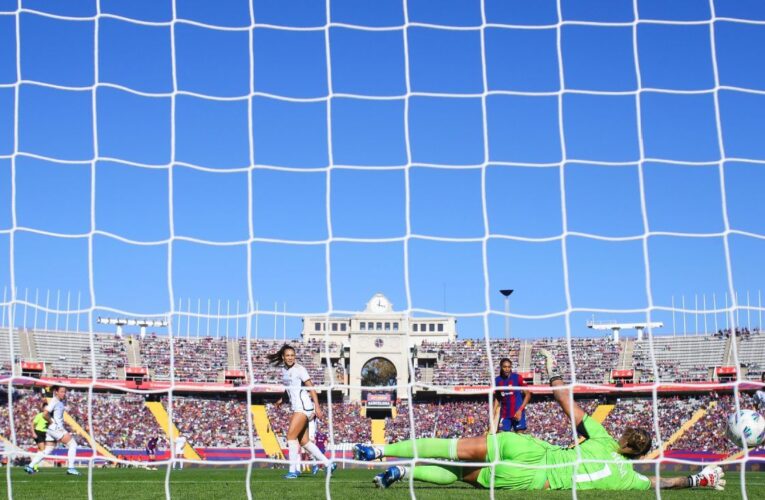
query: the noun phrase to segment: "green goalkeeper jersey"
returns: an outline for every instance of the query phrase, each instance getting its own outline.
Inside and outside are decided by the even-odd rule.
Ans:
[[[647,490],[651,488],[650,480],[645,476],[634,471],[631,462],[618,453],[619,445],[608,433],[601,424],[589,416],[585,416],[582,422],[589,438],[578,446],[582,460],[597,460],[601,462],[581,462],[578,467],[574,467],[579,458],[576,449],[551,449],[546,454],[546,464],[558,466],[547,470],[547,477],[551,489],[572,489],[575,480],[577,490],[599,489],[604,490]]]

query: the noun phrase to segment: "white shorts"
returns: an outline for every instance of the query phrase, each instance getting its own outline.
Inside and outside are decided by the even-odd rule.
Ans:
[[[315,419],[315,411],[313,410],[296,409],[292,411],[294,412],[292,413],[298,413],[306,415],[307,419],[308,419],[309,423],[314,421]]]
[[[68,432],[63,429],[48,429],[46,433],[46,441],[51,442],[60,441]]]
[[[315,440],[317,429],[317,420],[314,418],[309,420],[308,425],[308,436],[310,441],[315,442]]]

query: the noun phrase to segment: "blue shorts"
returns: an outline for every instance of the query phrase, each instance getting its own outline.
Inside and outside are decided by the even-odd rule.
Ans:
[[[527,429],[525,412],[523,412],[520,421],[512,418],[504,418],[500,419],[499,426],[499,431],[502,432],[519,431],[523,431]]]

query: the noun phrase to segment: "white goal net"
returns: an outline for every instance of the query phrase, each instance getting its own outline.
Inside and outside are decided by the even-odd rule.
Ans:
[[[765,11],[756,3],[628,1],[316,1],[199,3],[183,1],[124,3],[102,0],[72,4],[0,0],[0,284],[3,289],[0,358],[5,391],[3,453],[8,462],[35,454],[21,436],[34,413],[20,415],[19,397],[41,404],[30,392],[38,371],[75,389],[67,408],[89,437],[77,462],[87,466],[88,498],[101,463],[150,465],[109,449],[137,448],[152,432],[170,429],[169,449],[181,434],[191,439],[180,455],[159,456],[169,499],[175,465],[246,466],[245,495],[257,497],[259,468],[284,464],[285,413],[270,406],[281,381],[263,358],[290,339],[311,362],[325,406],[328,455],[348,468],[356,465],[348,446],[373,439],[369,421],[351,395],[371,388],[355,381],[336,334],[369,296],[383,291],[407,324],[431,317],[430,333],[451,319],[459,325],[459,338],[443,349],[426,341],[408,352],[405,383],[397,382],[397,413],[386,419],[384,440],[464,436],[496,421],[491,408],[498,362],[508,356],[537,386],[544,385],[538,351],[549,348],[587,411],[602,411],[609,431],[640,424],[653,431],[652,453],[639,462],[647,475],[661,473],[667,463],[698,466],[700,458],[668,453],[698,444],[675,432],[692,418],[719,422],[729,412],[755,407],[751,395],[765,366],[762,338],[763,222],[765,74],[760,67]],[[579,436],[569,421],[543,428],[558,409],[541,392],[528,416],[532,434],[574,445]],[[709,459],[736,468],[743,498],[751,449],[733,450],[722,435],[708,438]],[[123,383],[140,357],[160,384],[151,389]],[[258,426],[261,405],[280,451],[268,454]],[[640,388],[642,399],[619,398],[636,390],[613,384],[613,370],[623,370]],[[296,340],[308,317],[316,320],[315,342]],[[131,344],[112,332],[161,331]],[[194,399],[205,383],[220,384],[221,397]],[[647,325],[641,342],[614,324]],[[447,433],[453,414],[461,414],[460,436]],[[679,407],[662,394],[693,392]],[[623,335],[616,344],[586,322]],[[8,466],[4,484],[11,499],[17,486]],[[228,444],[196,451],[194,439]],[[393,319],[368,330],[395,332]],[[137,423],[126,431],[110,427],[115,420]],[[332,478],[327,476],[322,494],[333,496]],[[407,487],[415,498],[418,486],[410,476]],[[228,424],[204,414],[230,415]]]

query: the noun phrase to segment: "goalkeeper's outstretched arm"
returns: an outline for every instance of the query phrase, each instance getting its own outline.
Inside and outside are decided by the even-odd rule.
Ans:
[[[724,472],[720,466],[707,466],[698,473],[684,477],[658,478],[650,477],[652,487],[656,488],[657,482],[661,489],[707,488],[711,488],[722,491],[725,487],[726,481],[724,478]]]

